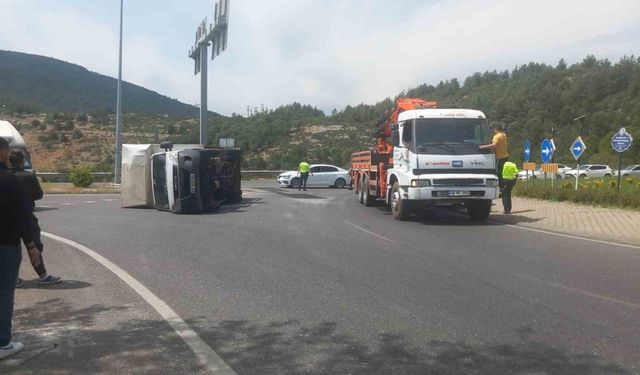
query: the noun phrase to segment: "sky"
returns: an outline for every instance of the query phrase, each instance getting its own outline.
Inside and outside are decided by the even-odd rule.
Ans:
[[[246,114],[248,106],[273,108],[296,101],[316,106],[326,112],[362,103],[372,104],[423,83],[434,84],[452,78],[463,79],[477,71],[510,69],[532,61],[556,65],[562,57],[569,63],[580,62],[588,53],[615,61],[626,55],[640,55],[640,0],[577,1],[571,0],[502,1],[468,0],[231,0],[230,8],[228,50],[209,65],[209,109],[225,114]],[[44,55],[81,65],[102,74],[117,77],[118,53],[119,0],[0,0],[0,49]],[[124,0],[123,79],[193,105],[199,101],[200,84],[187,50],[194,44],[196,27],[204,17],[213,18],[213,0]]]

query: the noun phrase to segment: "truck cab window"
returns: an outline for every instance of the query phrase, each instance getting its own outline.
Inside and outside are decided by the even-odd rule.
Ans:
[[[405,121],[401,126],[403,130],[402,131],[402,140],[405,145],[405,146],[409,146],[412,144],[413,138],[413,122],[411,121]]]

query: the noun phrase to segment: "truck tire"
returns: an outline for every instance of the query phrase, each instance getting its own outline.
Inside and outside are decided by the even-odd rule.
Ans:
[[[484,200],[482,201],[474,201],[467,204],[467,211],[469,216],[472,221],[481,221],[485,220],[489,217],[491,210],[492,205],[492,201],[488,200]]]
[[[363,184],[362,186],[364,179],[362,179],[361,181],[360,179],[360,184],[358,189],[357,191],[358,195],[358,199],[361,204],[363,204],[363,191],[364,193]]]
[[[370,194],[369,191],[369,177],[365,176],[363,180],[362,195],[362,202],[365,206],[370,207],[374,205],[375,203],[375,197]]]
[[[407,203],[400,195],[400,189],[399,184],[396,180],[393,185],[392,189],[391,204],[391,210],[393,217],[397,220],[405,221],[409,219],[410,211]]]

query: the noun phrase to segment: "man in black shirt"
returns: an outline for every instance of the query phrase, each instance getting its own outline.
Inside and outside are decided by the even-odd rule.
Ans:
[[[52,285],[61,282],[61,278],[48,274],[45,267],[42,255],[43,249],[43,244],[40,237],[41,231],[38,220],[34,213],[35,209],[35,201],[43,198],[43,192],[37,179],[34,174],[25,170],[24,165],[25,159],[24,154],[20,151],[15,151],[10,154],[10,160],[13,172],[20,182],[23,188],[24,195],[30,210],[30,223],[31,221],[30,233],[38,251],[36,255],[30,254],[30,258],[34,269],[38,275],[38,283],[42,285]],[[18,279],[17,287],[21,287],[24,283],[23,279]]]
[[[20,183],[16,177],[8,170],[7,165],[9,157],[9,142],[0,136],[0,214],[0,262],[0,359],[15,354],[24,348],[23,344],[11,341],[11,330],[15,288],[21,260],[21,251],[20,240],[25,238],[28,250],[34,251],[35,245],[31,238],[29,212]]]

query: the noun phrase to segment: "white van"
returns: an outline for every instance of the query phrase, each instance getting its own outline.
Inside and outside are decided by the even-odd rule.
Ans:
[[[0,137],[2,137],[9,141],[11,151],[22,151],[25,156],[25,169],[30,170],[32,169],[31,161],[29,153],[25,142],[21,135],[15,127],[9,122],[0,120]]]

